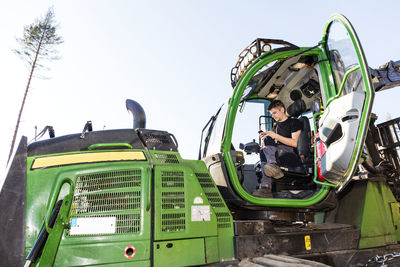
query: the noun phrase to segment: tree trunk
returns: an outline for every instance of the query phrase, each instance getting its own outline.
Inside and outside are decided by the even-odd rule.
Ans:
[[[29,89],[30,85],[33,75],[36,64],[41,46],[43,38],[43,34],[42,37],[37,48],[35,58],[33,62],[30,74],[28,80],[23,99],[19,113],[16,126],[15,128],[13,137],[9,154],[7,162],[7,166],[8,165],[12,155],[15,143],[15,139],[16,139],[22,114],[26,99]]]

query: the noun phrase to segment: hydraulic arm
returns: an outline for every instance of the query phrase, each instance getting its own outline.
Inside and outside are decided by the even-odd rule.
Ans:
[[[400,86],[400,60],[396,61],[390,61],[376,69],[374,69],[370,68],[370,72],[373,79],[375,90],[376,92],[381,91],[392,88],[398,86]]]

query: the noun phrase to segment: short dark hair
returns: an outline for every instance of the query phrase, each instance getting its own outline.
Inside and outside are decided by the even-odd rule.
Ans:
[[[283,107],[286,112],[286,109],[282,101],[278,100],[273,100],[268,107],[268,111],[269,111],[273,108],[279,108]]]

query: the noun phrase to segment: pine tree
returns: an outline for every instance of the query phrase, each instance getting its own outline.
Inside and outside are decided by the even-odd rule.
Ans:
[[[13,51],[25,61],[30,69],[30,71],[18,117],[12,141],[7,164],[9,162],[13,152],[15,141],[17,135],[22,114],[25,103],[32,79],[37,71],[44,68],[44,64],[45,62],[59,59],[57,51],[55,48],[58,44],[64,43],[62,37],[58,36],[57,32],[58,25],[55,24],[53,8],[49,8],[45,16],[37,20],[30,25],[24,27],[23,38],[17,38],[17,42],[20,44],[20,48]]]

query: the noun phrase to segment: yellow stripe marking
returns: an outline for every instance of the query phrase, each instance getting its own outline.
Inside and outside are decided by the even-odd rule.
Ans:
[[[37,158],[34,161],[32,165],[32,169],[35,169],[51,167],[67,165],[87,163],[105,162],[114,161],[142,161],[147,159],[142,151],[115,151],[113,152],[105,152],[85,153],[73,154],[52,156]]]

